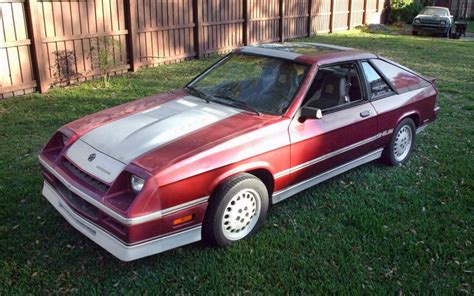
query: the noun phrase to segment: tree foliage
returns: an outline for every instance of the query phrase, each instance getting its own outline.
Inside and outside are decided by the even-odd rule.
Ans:
[[[390,3],[390,11],[388,19],[388,23],[402,22],[411,23],[413,19],[418,13],[421,10],[422,6],[420,2],[416,0],[392,0]]]

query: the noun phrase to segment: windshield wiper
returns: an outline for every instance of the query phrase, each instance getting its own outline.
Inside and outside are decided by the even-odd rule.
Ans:
[[[222,96],[224,97],[219,96],[216,98],[221,98],[227,100],[231,102],[230,104],[231,106],[235,106],[241,109],[245,109],[245,110],[253,112],[259,116],[261,116],[261,112],[255,108],[247,104],[246,102],[240,101],[236,99],[229,96]]]
[[[208,103],[209,103],[214,100],[212,100],[212,96],[211,96],[196,88],[192,86],[187,86],[184,88],[194,95],[202,99],[203,99]]]

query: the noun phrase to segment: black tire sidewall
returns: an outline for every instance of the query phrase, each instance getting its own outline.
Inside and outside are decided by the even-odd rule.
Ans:
[[[385,150],[385,157],[388,162],[393,165],[399,166],[407,162],[411,155],[415,144],[416,130],[414,121],[410,118],[405,118],[398,124],[394,131],[391,139],[388,145]],[[398,133],[400,129],[405,126],[407,126],[411,129],[412,135],[411,144],[410,149],[407,155],[404,159],[399,161],[395,158],[394,151],[394,144]]]
[[[203,236],[204,240],[211,244],[223,247],[235,242],[234,240],[229,240],[224,234],[221,226],[224,213],[228,204],[234,195],[243,189],[250,188],[256,191],[260,197],[260,214],[257,222],[251,232],[239,240],[245,239],[258,231],[263,225],[267,214],[269,203],[269,195],[266,187],[261,180],[250,174],[240,174],[224,181],[215,191],[211,196],[209,204],[204,221],[203,230]]]

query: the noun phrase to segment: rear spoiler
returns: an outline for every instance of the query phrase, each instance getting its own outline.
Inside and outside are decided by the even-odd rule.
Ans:
[[[436,80],[436,78],[427,76],[421,76],[420,74],[420,78],[421,77],[432,84],[433,85],[435,84]]]

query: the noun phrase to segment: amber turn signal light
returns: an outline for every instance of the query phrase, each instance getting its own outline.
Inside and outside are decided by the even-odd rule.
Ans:
[[[174,220],[173,221],[173,225],[178,225],[192,220],[193,219],[193,215],[189,215],[185,216],[178,218]]]

